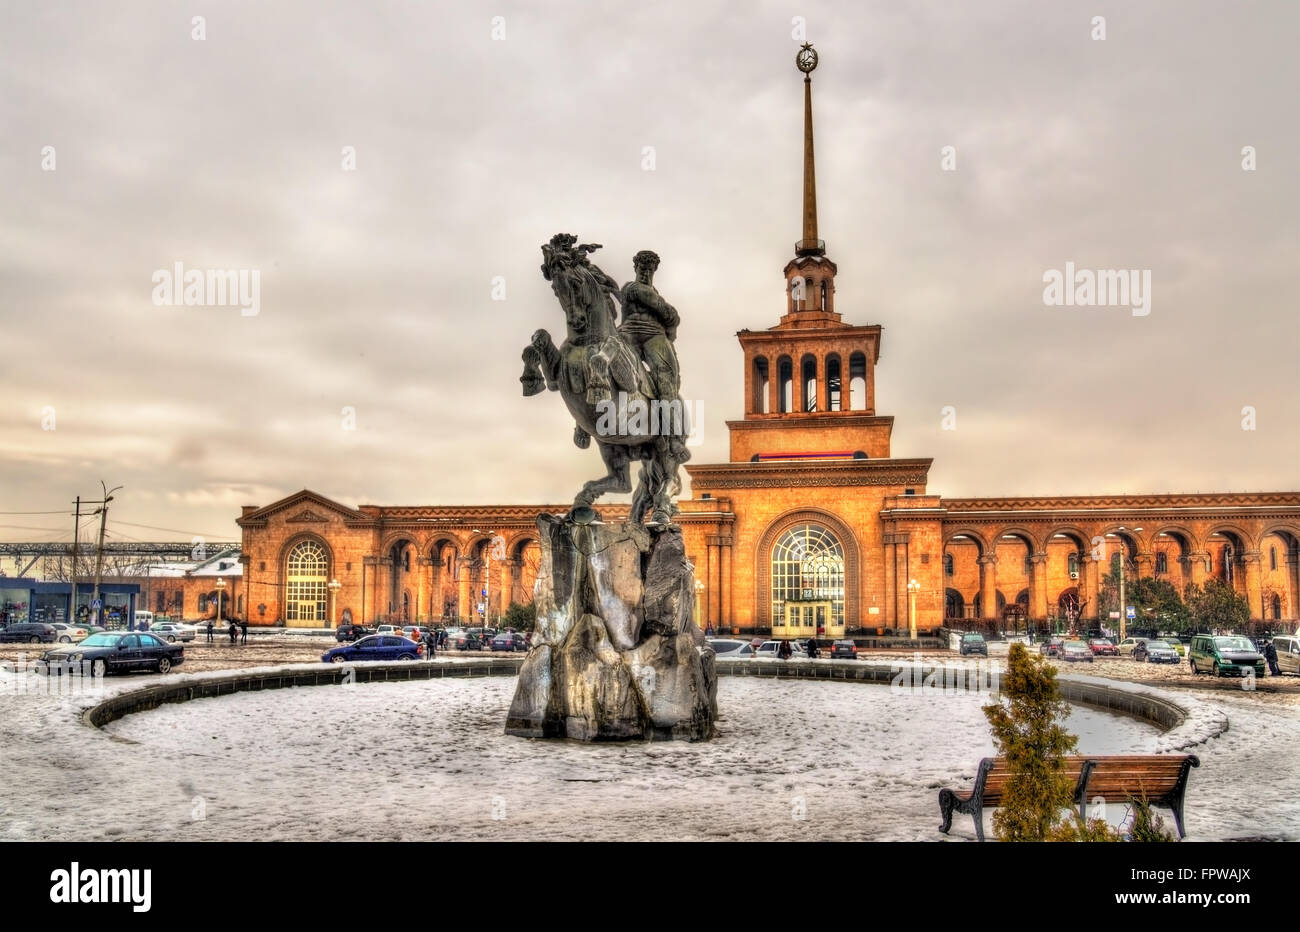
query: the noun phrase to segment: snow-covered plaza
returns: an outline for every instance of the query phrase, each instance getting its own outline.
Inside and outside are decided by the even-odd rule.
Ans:
[[[426,680],[251,692],[162,706],[94,729],[81,714],[103,696],[64,697],[16,688],[20,674],[0,673],[0,742],[7,791],[0,816],[0,840],[511,840],[532,839],[967,840],[973,838],[971,820],[958,816],[948,837],[937,832],[939,788],[968,786],[980,758],[993,753],[981,693],[901,694],[883,684],[723,676],[719,686],[720,736],[711,742],[595,745],[506,737],[501,726],[516,682],[512,677]],[[1161,689],[1106,681],[1117,688],[1155,693],[1185,709],[1186,721],[1168,733],[1141,719],[1076,706],[1066,725],[1080,737],[1080,751],[1099,754],[1184,749],[1201,757],[1187,794],[1187,840],[1300,839],[1300,807],[1295,802],[1297,695]],[[149,685],[136,677],[107,681],[108,693]]]

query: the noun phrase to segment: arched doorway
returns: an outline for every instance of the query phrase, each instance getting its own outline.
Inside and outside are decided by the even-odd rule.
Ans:
[[[845,557],[843,544],[829,528],[815,523],[803,523],[787,528],[778,538],[772,548],[770,561],[771,575],[770,599],[773,636],[779,638],[838,638],[845,634]]]
[[[316,540],[303,540],[293,547],[287,556],[285,572],[285,599],[284,617],[287,626],[310,627],[327,622],[328,580],[328,556],[323,545]]]
[[[418,552],[413,542],[408,539],[401,539],[392,543],[386,554],[389,573],[385,612],[388,622],[398,621],[406,624],[411,620],[410,583],[416,578],[413,574],[418,570]]]
[[[945,623],[964,621],[966,617],[966,603],[961,593],[955,589],[949,588],[945,590]]]

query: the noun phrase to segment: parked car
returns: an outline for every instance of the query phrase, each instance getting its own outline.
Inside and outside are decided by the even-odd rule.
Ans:
[[[1179,662],[1179,656],[1176,650],[1166,641],[1158,639],[1150,639],[1136,646],[1133,652],[1133,659],[1140,662],[1163,663],[1170,663],[1175,664]]]
[[[41,623],[19,623],[10,625],[0,630],[0,642],[54,643],[57,638],[57,630],[53,625]]]
[[[501,632],[494,636],[489,644],[492,651],[506,651],[511,652],[528,650],[523,634],[516,632]]]
[[[367,661],[415,660],[423,654],[423,645],[404,637],[377,634],[364,637],[354,642],[333,648],[322,654],[322,661],[332,663]]]
[[[1118,656],[1118,650],[1115,644],[1110,640],[1103,638],[1093,638],[1088,641],[1088,645],[1090,649],[1095,656]]]
[[[1065,640],[1060,647],[1059,656],[1062,660],[1069,662],[1094,662],[1094,655],[1087,642],[1080,640]]]
[[[381,635],[402,636],[402,632],[400,626],[389,624],[379,624],[375,632]]]
[[[850,639],[841,639],[834,642],[831,647],[830,656],[833,659],[857,659],[858,655],[858,649],[856,643]]]
[[[150,629],[151,633],[171,643],[178,641],[187,642],[194,640],[198,629],[192,625],[175,622],[155,622]]]
[[[49,674],[71,672],[74,668],[94,676],[123,672],[154,671],[164,675],[184,661],[184,646],[176,644],[170,644],[151,633],[100,632],[89,636],[78,644],[56,648],[46,652],[36,664],[37,672]]]
[[[1065,641],[1064,637],[1056,636],[1049,637],[1040,644],[1040,655],[1047,657],[1059,657],[1061,653],[1061,648]]]
[[[981,633],[966,633],[962,635],[959,645],[959,655],[964,656],[970,654],[980,654],[988,657],[988,649],[987,644]]]
[[[714,638],[708,638],[707,643],[714,651],[717,659],[748,659],[754,655],[754,648],[749,642],[734,639]]]
[[[780,640],[766,640],[759,647],[755,653],[756,659],[779,659]],[[803,647],[795,640],[785,641],[790,645],[792,658],[807,658],[807,654]]]
[[[377,633],[373,630],[363,625],[353,624],[345,624],[339,626],[336,632],[336,640],[341,643],[355,641],[367,636]]]
[[[1255,648],[1251,641],[1243,636],[1222,636],[1198,635],[1193,637],[1189,657],[1189,664],[1194,674],[1208,671],[1217,676],[1237,675],[1243,677],[1248,669],[1253,669],[1257,677],[1264,677],[1266,668],[1264,657]]]
[[[1150,639],[1143,637],[1129,637],[1121,641],[1116,648],[1120,656],[1131,656],[1138,645],[1145,642]]]
[[[1274,647],[1277,653],[1277,664],[1281,673],[1290,673],[1300,675],[1300,637],[1294,636],[1280,636],[1273,639]]]
[[[73,643],[84,639],[90,632],[85,628],[56,622],[51,625],[56,631],[56,641],[63,643]]]
[[[463,630],[453,636],[449,633],[447,641],[447,646],[461,651],[478,650],[482,650],[482,642],[477,634],[467,630]]]

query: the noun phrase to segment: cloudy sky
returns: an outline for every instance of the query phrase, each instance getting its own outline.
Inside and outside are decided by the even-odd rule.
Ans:
[[[742,367],[735,331],[774,325],[784,306],[782,269],[799,234],[802,82],[793,65],[797,16],[822,56],[814,81],[821,234],[839,267],[837,308],[849,322],[883,325],[877,412],[895,415],[894,455],[935,457],[930,489],[951,496],[1300,488],[1297,375],[1300,285],[1300,6],[1284,2],[676,3],[29,3],[0,4],[0,491],[0,537],[22,540],[68,539],[70,521],[48,512],[120,483],[109,532],[118,540],[234,535],[237,511],[307,486],[349,504],[560,503],[601,470],[596,450],[576,451],[559,396],[520,397],[519,352],[536,327],[563,332],[560,309],[538,269],[541,243],[560,230],[605,244],[596,261],[620,282],[632,278],[631,254],[652,247],[663,259],[655,284],[684,317],[678,339],[686,395],[704,404],[704,440],[696,462],[726,461],[726,419],[741,416]],[[1151,270],[1151,309],[1044,306],[1043,274],[1070,261],[1080,268]],[[186,268],[258,270],[261,308],[156,306],[152,275],[179,262]],[[942,147],[956,147],[956,171],[941,169]],[[945,405],[956,407],[956,430],[941,429]],[[1244,146],[1254,146],[1256,171],[1242,170]],[[1256,430],[1242,430],[1243,407],[1254,407]]]

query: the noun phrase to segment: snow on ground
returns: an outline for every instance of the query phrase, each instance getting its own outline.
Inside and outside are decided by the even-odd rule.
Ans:
[[[117,721],[101,732],[81,723],[78,712],[98,699],[8,693],[0,673],[0,769],[7,783],[0,811],[0,840],[131,840],[760,839],[938,840],[938,788],[969,785],[979,758],[993,752],[978,693],[896,694],[882,684],[724,677],[720,682],[721,737],[712,742],[598,745],[519,739],[501,733],[513,678],[430,680],[255,692],[169,705]],[[1190,839],[1261,837],[1300,839],[1300,806],[1295,806],[1294,696],[1214,695],[1211,701],[1169,689],[1181,706],[1200,705],[1231,720],[1230,730],[1194,749],[1204,762],[1191,776],[1187,825]],[[1163,741],[1159,729],[1131,718],[1080,708],[1068,720],[1084,752],[1154,751]],[[950,838],[973,838],[970,818],[958,816]],[[108,681],[110,691],[146,685],[136,676]]]

